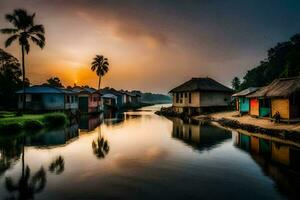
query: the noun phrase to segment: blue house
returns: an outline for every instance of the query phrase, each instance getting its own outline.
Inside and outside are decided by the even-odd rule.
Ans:
[[[232,96],[236,98],[236,106],[237,110],[241,113],[249,113],[250,109],[250,100],[246,96],[251,94],[255,92],[260,88],[257,87],[250,87],[246,89],[232,95]]]
[[[73,91],[67,89],[48,86],[42,86],[37,85],[25,88],[25,109],[27,110],[38,111],[51,111],[66,110],[70,110],[74,112],[78,110],[78,100],[77,93]],[[18,109],[22,109],[23,107],[23,90],[20,90],[16,92],[18,95]]]

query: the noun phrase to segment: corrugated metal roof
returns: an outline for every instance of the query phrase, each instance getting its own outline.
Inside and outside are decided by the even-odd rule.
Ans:
[[[178,92],[197,91],[212,91],[227,92],[231,92],[233,91],[229,88],[214,80],[210,78],[206,77],[207,78],[193,78],[186,82],[171,90],[170,93],[174,92]]]
[[[68,94],[74,94],[76,93],[72,91],[67,89],[54,87],[48,86],[44,86],[36,85],[34,86],[33,86],[25,88],[25,93],[32,94]],[[23,92],[23,90],[19,90],[15,93],[20,94],[24,93]]]
[[[283,78],[274,80],[272,83],[267,86],[263,87],[252,94],[248,95],[246,96],[250,98],[259,97],[287,97],[291,95],[292,93],[296,92],[300,92],[300,77],[295,77],[291,78]]]
[[[248,95],[258,90],[259,89],[261,88],[259,87],[250,87],[246,89],[232,95],[233,97],[237,97],[244,96]]]

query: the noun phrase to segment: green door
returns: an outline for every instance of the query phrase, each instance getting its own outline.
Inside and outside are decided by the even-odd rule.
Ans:
[[[88,113],[88,97],[79,97],[79,108],[80,112],[84,113]]]

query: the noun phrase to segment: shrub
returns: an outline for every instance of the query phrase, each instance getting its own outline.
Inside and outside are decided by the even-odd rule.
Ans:
[[[29,121],[25,121],[23,126],[25,130],[34,131],[39,130],[43,128],[43,124],[39,121],[37,120],[27,120]]]
[[[49,113],[44,116],[44,121],[46,125],[46,126],[51,127],[64,126],[68,121],[67,116],[63,113]]]
[[[19,123],[9,123],[5,124],[1,124],[0,127],[0,134],[3,133],[11,132],[12,133],[17,133],[21,131],[22,129],[22,125]]]

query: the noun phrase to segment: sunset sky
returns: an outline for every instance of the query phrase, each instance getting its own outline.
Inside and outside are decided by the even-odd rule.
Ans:
[[[16,8],[25,8],[31,13],[36,12],[36,23],[45,25],[46,32],[46,45],[44,49],[32,48],[30,54],[26,57],[27,69],[27,76],[33,84],[42,83],[51,76],[56,76],[60,77],[64,85],[74,85],[72,84],[97,86],[97,76],[90,69],[91,60],[97,54],[102,54],[110,60],[110,70],[103,80],[103,86],[109,86],[118,89],[135,89],[146,91],[167,93],[173,87],[191,77],[209,76],[229,86],[234,75],[241,77],[250,69],[256,66],[260,61],[266,57],[267,50],[278,42],[285,41],[295,34],[300,32],[300,1],[294,0],[251,0],[246,1],[220,0],[200,0],[196,1],[184,0],[179,1],[173,0],[150,1],[100,0],[0,0],[0,29],[11,26],[4,19],[4,13],[10,13]],[[16,42],[12,47],[6,48],[7,51],[20,58],[20,48]],[[4,42],[8,35],[0,35],[0,48],[4,48]]]

